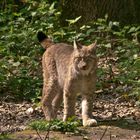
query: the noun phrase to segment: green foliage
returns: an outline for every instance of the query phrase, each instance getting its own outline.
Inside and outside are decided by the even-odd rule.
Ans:
[[[97,40],[98,46],[97,53],[100,61],[98,71],[98,78],[97,89],[107,90],[113,92],[121,93],[126,95],[132,95],[136,97],[136,100],[140,100],[140,84],[139,80],[140,64],[140,54],[139,56],[140,48],[140,41],[139,37],[140,33],[140,26],[127,26],[121,27],[118,22],[108,22],[107,17],[104,19],[99,19],[95,22],[91,22],[78,28],[75,24],[80,18],[79,16],[75,19],[66,19],[69,23],[69,27],[60,27],[59,19],[61,12],[56,9],[56,2],[50,5],[47,0],[42,0],[36,1],[30,0],[22,7],[14,9],[14,6],[11,0],[3,11],[1,8],[0,17],[0,59],[0,92],[5,96],[9,95],[15,98],[28,99],[34,101],[38,100],[40,96],[42,87],[42,79],[41,58],[44,51],[40,46],[37,40],[36,35],[39,30],[41,30],[54,39],[55,42],[67,42],[72,44],[74,38],[76,38],[80,43],[85,44],[89,44]]]
[[[91,23],[81,26],[79,31],[75,34],[79,41],[83,44],[89,44],[97,40],[98,47],[97,48],[97,54],[99,58],[98,75],[98,79],[99,83],[97,83],[97,89],[101,89],[105,91],[113,93],[115,92],[120,93],[128,97],[132,95],[137,100],[140,100],[140,84],[139,80],[140,64],[140,53],[139,55],[140,49],[139,34],[140,30],[140,26],[127,26],[121,27],[118,22],[107,22],[107,19],[99,19],[95,22]]]
[[[42,30],[52,32],[55,27],[55,24],[57,24],[57,18],[59,14],[54,8],[54,4],[50,5],[45,3],[47,2],[43,1],[38,2],[34,1],[29,1],[24,8],[17,12],[10,9],[5,9],[5,11],[1,11],[0,16],[0,26],[1,24],[0,33],[0,58],[1,56],[0,63],[0,92],[4,94],[6,93],[12,96],[24,99],[30,99],[34,100],[40,95],[42,84],[42,78],[41,61],[41,57],[44,50],[40,47],[36,38],[36,34],[38,30]],[[11,8],[10,4],[6,7]]]
[[[6,140],[11,139],[11,136],[6,134],[5,134],[1,135],[0,136],[0,140],[5,140],[8,139]]]
[[[49,131],[51,130],[55,131],[68,132],[77,132],[78,130],[78,126],[80,126],[80,122],[78,121],[74,121],[74,119],[70,119],[66,122],[64,122],[59,120],[47,121],[43,120],[31,122],[29,125],[30,127],[31,128],[35,130]]]

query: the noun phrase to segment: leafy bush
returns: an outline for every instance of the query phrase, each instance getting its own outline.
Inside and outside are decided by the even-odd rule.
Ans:
[[[41,57],[44,51],[40,46],[36,38],[36,33],[40,30],[44,31],[48,35],[53,38],[55,42],[59,42],[63,41],[72,44],[74,37],[83,44],[89,44],[97,40],[98,44],[97,55],[98,53],[99,61],[98,78],[97,89],[109,90],[127,95],[135,95],[136,100],[140,100],[140,82],[139,78],[140,66],[140,57],[139,53],[140,51],[139,42],[140,30],[140,26],[129,26],[121,27],[118,22],[108,22],[107,17],[104,19],[99,19],[95,22],[87,23],[87,25],[83,25],[82,27],[78,27],[74,24],[81,18],[71,19],[66,19],[69,23],[69,27],[61,27],[59,21],[59,17],[61,13],[58,9],[55,8],[55,2],[51,6],[47,0],[42,0],[36,1],[30,0],[22,7],[14,9],[15,6],[10,3],[13,1],[9,1],[9,2],[5,9],[1,9],[0,16],[0,40],[0,68],[0,92],[5,96],[9,95],[15,99],[19,98],[24,99],[28,99],[34,101],[39,99],[42,87],[42,78],[41,61]]]
[[[79,126],[81,125],[79,121],[75,121],[72,119],[70,119],[66,122],[65,122],[58,120],[54,120],[49,122],[44,120],[36,121],[32,122],[29,124],[30,128],[34,129],[35,130],[49,131],[51,130],[55,131],[68,132],[77,132],[78,130],[78,126]]]
[[[36,34],[38,30],[42,30],[46,31],[51,32],[57,23],[57,16],[60,14],[54,8],[54,3],[51,6],[44,1],[40,1],[40,3],[35,1],[31,1],[28,3],[26,3],[26,6],[17,12],[10,10],[11,6],[9,3],[8,8],[10,9],[6,9],[0,13],[0,26],[1,24],[0,33],[0,40],[1,38],[0,47],[0,68],[1,66],[0,73],[0,92],[4,94],[6,93],[12,96],[25,99],[30,99],[34,100],[40,95],[42,84],[42,78],[41,61],[41,57],[44,50],[40,47],[36,38]]]

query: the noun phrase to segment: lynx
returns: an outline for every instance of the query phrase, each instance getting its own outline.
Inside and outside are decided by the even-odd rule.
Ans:
[[[74,41],[74,45],[73,46],[63,43],[56,43],[56,44],[51,40],[42,32],[38,32],[38,36],[37,34],[38,39],[41,44],[46,50],[43,55],[42,59],[43,71],[43,77],[44,81],[43,86],[43,93],[41,103],[42,101],[42,108],[44,113],[47,120],[51,120],[56,118],[59,107],[63,101],[64,99],[64,112],[63,121],[67,121],[69,117],[71,117],[75,115],[75,109],[76,95],[77,93],[81,93],[82,99],[82,114],[83,126],[93,126],[97,124],[96,120],[92,118],[93,98],[95,93],[96,75],[97,64],[96,49],[96,43],[94,43],[88,46],[83,46],[79,44]]]

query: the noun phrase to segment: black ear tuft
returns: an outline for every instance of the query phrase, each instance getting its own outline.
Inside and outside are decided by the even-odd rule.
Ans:
[[[40,30],[37,34],[37,39],[38,37],[39,42],[41,42],[45,39],[47,39],[47,36],[41,31]]]

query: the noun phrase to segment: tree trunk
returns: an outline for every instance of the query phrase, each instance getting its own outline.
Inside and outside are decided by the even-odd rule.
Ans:
[[[64,21],[67,19],[74,19],[77,17],[82,16],[82,17],[79,23],[85,24],[86,23],[90,21],[94,20],[98,18],[104,18],[107,13],[108,17],[108,20],[117,21],[121,22],[123,24],[127,24],[140,23],[140,9],[139,11],[140,5],[140,0],[64,0],[63,3],[62,9],[62,13],[61,20],[63,24],[67,23]]]
[[[18,9],[19,7],[19,9],[23,7],[24,5],[25,7],[26,1],[27,0],[2,0],[4,1],[0,1],[0,6],[1,4],[0,10],[4,10],[3,11],[7,8],[10,6],[8,5],[12,5],[13,9],[13,11],[17,11]]]

